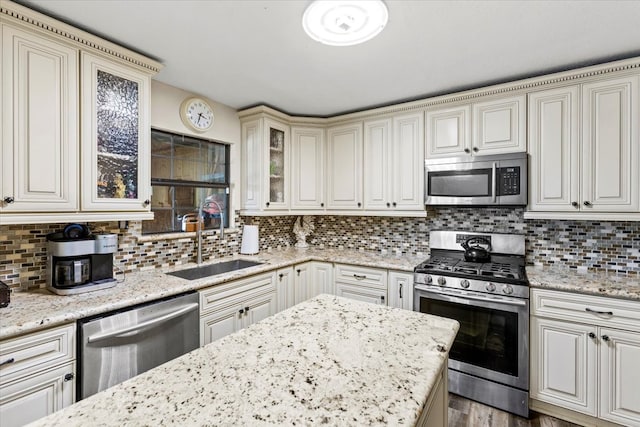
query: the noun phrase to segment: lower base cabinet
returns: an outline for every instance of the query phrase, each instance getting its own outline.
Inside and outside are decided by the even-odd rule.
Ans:
[[[333,263],[315,261],[311,261],[278,270],[276,275],[279,297],[279,311],[285,309],[323,293],[331,294],[335,294],[333,282]]]
[[[76,352],[75,337],[75,323],[2,341],[0,347],[0,426],[5,427],[22,426],[53,413],[75,402],[75,376],[76,372],[75,357]]]
[[[200,346],[205,345],[248,326],[272,315],[278,311],[278,303],[276,289],[276,272],[271,272],[217,286],[200,292]]]
[[[389,271],[388,276],[388,296],[389,298],[388,305],[394,307],[409,310],[413,310],[413,275],[414,274],[394,271]]]
[[[387,305],[387,270],[349,265],[335,264],[335,287],[336,295],[361,301],[384,305]]]
[[[535,400],[625,426],[640,426],[640,340],[640,306],[638,302],[544,290],[532,289],[531,328],[531,386],[530,397]]]

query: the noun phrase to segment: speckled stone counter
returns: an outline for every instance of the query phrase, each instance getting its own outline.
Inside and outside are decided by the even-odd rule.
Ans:
[[[266,425],[410,426],[415,424],[444,364],[459,325],[453,320],[326,295],[321,295],[268,318],[260,322],[75,404],[36,422],[31,426],[134,426],[179,425],[257,426]]]
[[[196,290],[307,261],[321,261],[351,264],[395,270],[408,271],[426,258],[341,250],[329,250],[313,249],[303,250],[290,249],[263,253],[254,256],[241,255],[234,257],[259,261],[265,264],[210,277],[191,281],[164,274],[168,272],[194,267],[194,263],[160,269],[153,269],[127,274],[123,283],[119,283],[113,288],[69,296],[58,296],[44,289],[30,292],[12,292],[10,307],[0,309],[0,339],[21,335],[79,319],[189,291]],[[212,259],[208,263],[224,261],[232,258]]]
[[[630,276],[589,272],[580,272],[570,269],[556,267],[552,268],[548,267],[527,267],[526,271],[531,287],[535,287],[588,294],[600,296],[640,300],[640,277],[634,275]]]

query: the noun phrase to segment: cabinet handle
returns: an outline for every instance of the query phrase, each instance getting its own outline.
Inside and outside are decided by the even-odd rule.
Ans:
[[[143,206],[145,206],[145,207],[150,205],[150,203],[151,203],[149,199],[148,199],[143,202]]]
[[[575,201],[574,200],[571,204],[574,208],[578,208],[579,207],[579,203]]]
[[[603,341],[608,342],[610,341],[610,337],[607,335],[603,335],[602,337]]]
[[[399,287],[399,298],[402,299],[403,297],[402,292],[403,294],[403,284],[400,284]]]
[[[583,206],[590,207],[592,206],[592,203],[588,201],[585,201],[583,204],[585,205]]]
[[[239,312],[241,315],[244,313],[244,309],[240,309]]]
[[[358,202],[357,205],[357,207],[361,207],[361,202]]]
[[[245,307],[245,314],[248,314],[249,310],[249,306]]]
[[[385,304],[385,297],[383,296],[379,297],[381,298],[381,303],[384,304]]]
[[[477,153],[479,151],[478,147],[473,147],[473,151]]]
[[[283,273],[280,273],[279,276],[280,281],[283,279],[284,275]]]
[[[14,202],[14,198],[10,196],[8,196],[3,199],[5,203],[10,204]]]
[[[596,337],[595,333],[591,332],[588,335],[589,338],[593,339],[597,338]]]
[[[14,358],[10,358],[0,363],[0,367],[1,366],[13,363],[15,362],[15,359]]]
[[[587,307],[586,309],[585,307],[585,311],[592,313],[604,315],[614,316],[612,311],[599,311],[591,309]]]
[[[270,202],[266,202],[266,207],[269,207],[270,206]]]
[[[72,373],[67,373],[69,374],[65,374],[64,379],[65,383],[66,382],[73,380],[74,376],[74,374]]]
[[[470,149],[469,148],[465,148],[464,151],[464,152],[468,154],[469,152],[470,154]]]
[[[354,276],[357,280],[361,280],[366,279],[366,275],[361,275],[353,274],[353,278]]]

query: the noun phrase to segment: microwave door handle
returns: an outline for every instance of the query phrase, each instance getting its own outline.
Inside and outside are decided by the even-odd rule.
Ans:
[[[496,178],[497,172],[497,162],[493,162],[492,167],[492,202],[494,203],[496,202],[497,190],[497,182]]]

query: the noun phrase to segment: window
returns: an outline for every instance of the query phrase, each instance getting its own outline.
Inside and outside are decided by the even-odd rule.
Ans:
[[[203,206],[203,218],[205,229],[219,229],[221,220],[227,228],[229,224],[229,145],[191,137],[173,134],[157,130],[151,130],[151,178],[152,190],[151,207],[155,217],[153,221],[143,221],[143,233],[156,233],[180,231],[195,229],[199,208]]]

